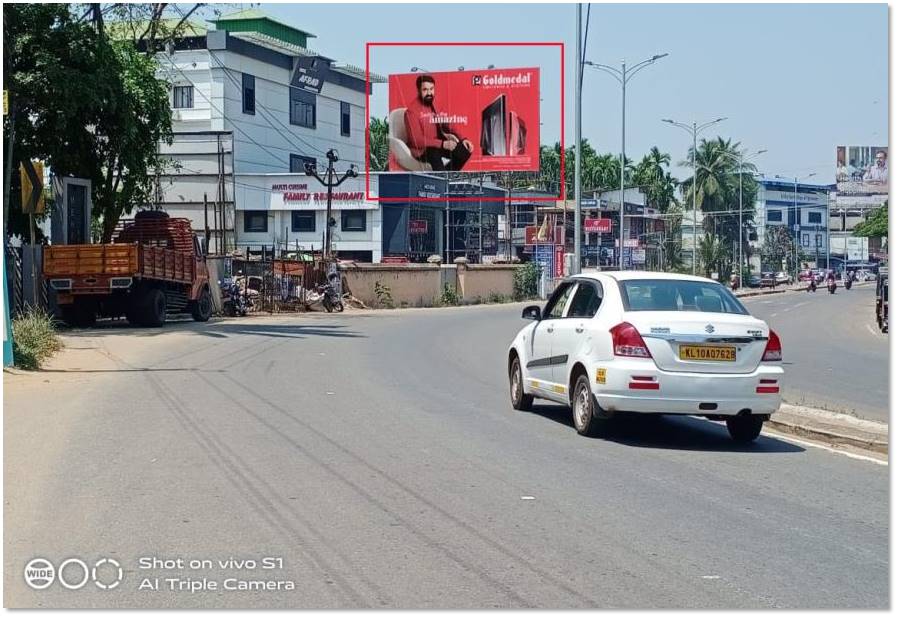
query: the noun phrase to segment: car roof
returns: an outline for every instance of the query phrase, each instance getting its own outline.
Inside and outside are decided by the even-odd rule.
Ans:
[[[683,274],[665,272],[643,271],[604,271],[602,272],[584,272],[573,276],[570,278],[586,278],[598,280],[603,277],[608,277],[618,281],[633,280],[676,280],[717,283],[719,282],[707,278]]]

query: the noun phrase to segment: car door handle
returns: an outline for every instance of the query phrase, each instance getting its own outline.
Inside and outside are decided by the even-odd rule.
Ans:
[[[553,326],[549,326],[547,329],[548,334],[549,333],[552,333],[554,330]]]
[[[578,326],[574,329],[577,333],[581,333],[584,332],[584,327],[582,326]]]

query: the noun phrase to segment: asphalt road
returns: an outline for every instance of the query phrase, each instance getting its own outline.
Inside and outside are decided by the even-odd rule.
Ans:
[[[849,292],[840,286],[833,296],[822,286],[816,293],[796,292],[742,298],[751,313],[768,322],[781,337],[786,371],[784,398],[788,402],[853,414],[869,419],[887,422],[889,413],[889,337],[878,330],[875,318],[875,284],[854,286]]]
[[[697,419],[665,419],[646,425],[623,421],[606,440],[578,437],[565,408],[545,403],[529,413],[513,412],[507,399],[505,348],[520,325],[520,305],[239,320],[166,326],[162,331],[112,329],[68,335],[69,349],[46,374],[4,377],[4,557],[4,604],[9,607],[575,608],[888,608],[888,468],[763,435],[752,447],[734,446],[722,425]],[[24,585],[23,565],[38,556],[57,564],[73,556],[91,564],[108,556],[123,564],[123,579],[115,589],[50,587],[38,592]],[[290,580],[296,589],[276,591],[170,591],[166,579],[205,579],[224,584],[225,579]],[[238,570],[229,559],[282,558],[283,568]],[[184,559],[184,567],[140,568],[140,558]],[[107,586],[117,579],[108,561],[96,575]],[[75,585],[83,575],[69,564],[63,579]],[[194,571],[188,560],[215,560]]]

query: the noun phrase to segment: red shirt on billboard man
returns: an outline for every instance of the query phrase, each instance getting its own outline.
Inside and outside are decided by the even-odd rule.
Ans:
[[[407,134],[407,145],[416,159],[430,164],[434,171],[460,171],[471,155],[474,145],[462,135],[452,123],[440,123],[438,119],[439,115],[433,103],[435,96],[435,78],[426,74],[418,77],[416,81],[418,96],[406,109],[404,118]],[[443,158],[450,159],[448,164],[443,163]]]

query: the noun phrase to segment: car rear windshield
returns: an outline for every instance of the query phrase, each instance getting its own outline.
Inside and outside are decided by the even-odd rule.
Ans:
[[[620,281],[621,291],[625,308],[629,311],[691,311],[738,314],[748,314],[747,310],[728,289],[717,283],[682,280],[664,280],[641,279]]]

